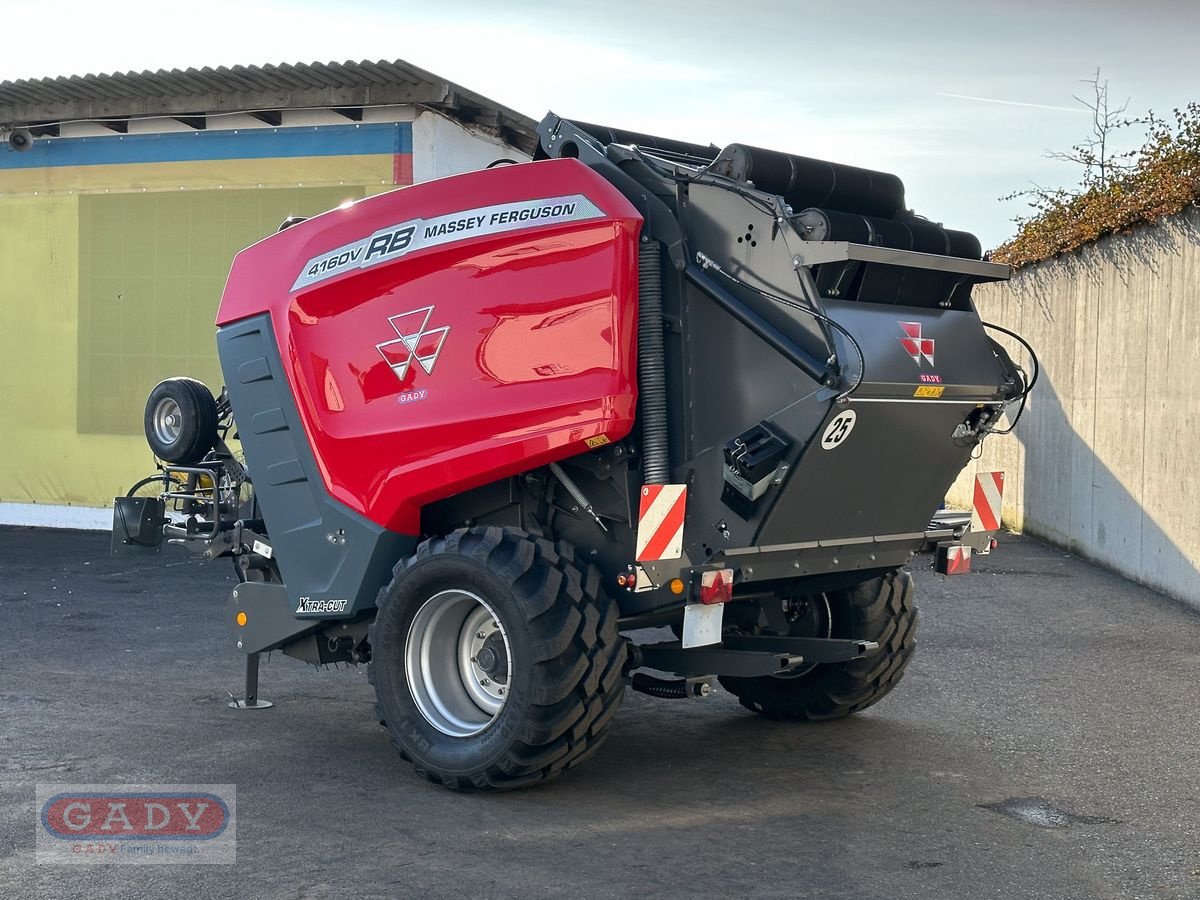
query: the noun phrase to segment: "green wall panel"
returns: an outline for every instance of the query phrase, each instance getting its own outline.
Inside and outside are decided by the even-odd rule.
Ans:
[[[224,281],[235,252],[274,231],[287,215],[311,215],[363,194],[362,188],[323,187],[286,189],[90,195],[79,197],[79,232],[78,429],[81,434],[142,434],[142,406],[151,387],[166,376],[190,375],[218,390],[222,382],[215,354],[213,322]]]

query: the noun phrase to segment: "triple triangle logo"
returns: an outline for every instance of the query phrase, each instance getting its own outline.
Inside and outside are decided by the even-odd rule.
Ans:
[[[934,365],[934,355],[935,341],[931,338],[922,337],[922,325],[918,322],[902,322],[898,323],[906,336],[899,339],[903,349],[918,365],[922,365],[922,360],[927,360],[930,365]]]
[[[415,361],[428,376],[432,372],[450,329],[449,325],[430,329],[428,326],[435,307],[431,305],[387,318],[399,337],[376,345],[382,357],[399,379],[403,382]]]

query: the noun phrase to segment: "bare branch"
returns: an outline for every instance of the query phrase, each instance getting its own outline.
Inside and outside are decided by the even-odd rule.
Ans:
[[[1115,152],[1112,147],[1115,132],[1131,126],[1153,124],[1155,120],[1152,113],[1144,117],[1130,117],[1126,115],[1130,102],[1129,98],[1115,108],[1110,102],[1108,81],[1102,78],[1098,67],[1091,79],[1083,79],[1082,83],[1091,86],[1091,98],[1073,94],[1073,98],[1091,113],[1091,133],[1068,151],[1045,151],[1046,158],[1078,165],[1083,170],[1079,188],[1073,193],[1077,195],[1093,188],[1106,189],[1114,180],[1131,172],[1135,166],[1138,151]]]

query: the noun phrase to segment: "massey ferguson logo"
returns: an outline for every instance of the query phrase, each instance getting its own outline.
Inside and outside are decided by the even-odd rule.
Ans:
[[[427,375],[431,375],[450,329],[448,325],[429,329],[429,323],[435,307],[431,305],[416,310],[389,317],[388,321],[399,337],[376,345],[379,352],[400,381],[404,381],[414,361]]]
[[[299,272],[292,288],[296,291],[344,273],[394,261],[414,252],[478,237],[559,224],[602,218],[605,214],[583,195],[578,194],[519,201],[453,212],[427,219],[419,218],[385,227],[345,245],[324,252],[310,259]]]
[[[902,346],[915,363],[921,365],[924,358],[930,365],[934,365],[934,349],[935,343],[934,339],[922,338],[922,324],[918,322],[898,322],[906,336],[899,339]]]

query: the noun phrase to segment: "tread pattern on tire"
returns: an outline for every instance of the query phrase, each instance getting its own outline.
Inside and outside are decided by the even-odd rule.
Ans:
[[[521,734],[496,764],[468,778],[420,765],[389,727],[392,743],[404,759],[414,763],[417,773],[430,781],[460,791],[518,788],[553,777],[589,758],[607,737],[613,717],[623,698],[626,649],[617,627],[618,608],[600,589],[600,575],[594,566],[578,563],[575,549],[566,542],[553,543],[516,529],[494,526],[469,528],[423,542],[412,557],[395,565],[392,582],[381,590],[376,603],[382,609],[394,582],[414,563],[433,555],[450,554],[474,559],[508,582],[528,622],[534,650],[534,695]],[[374,658],[367,669],[370,680],[375,683]],[[368,639],[373,642],[375,626],[371,626]]]
[[[144,415],[144,427],[149,444],[158,457],[169,463],[187,465],[197,462],[215,445],[218,437],[218,417],[215,399],[206,385],[195,379],[181,376],[164,380],[155,386],[148,398]],[[153,407],[156,403],[155,396],[159,389],[167,385],[190,399],[180,405],[184,415],[194,414],[195,422],[189,422],[180,436],[179,445],[169,448],[159,445],[151,433],[150,422]]]
[[[881,700],[899,683],[915,649],[918,618],[911,575],[902,569],[845,591],[849,616],[847,637],[877,641],[881,646],[875,653],[853,662],[817,666],[811,674],[796,678],[720,678],[721,684],[738,698],[745,708],[769,718],[781,720],[808,721],[836,719],[861,711]]]

